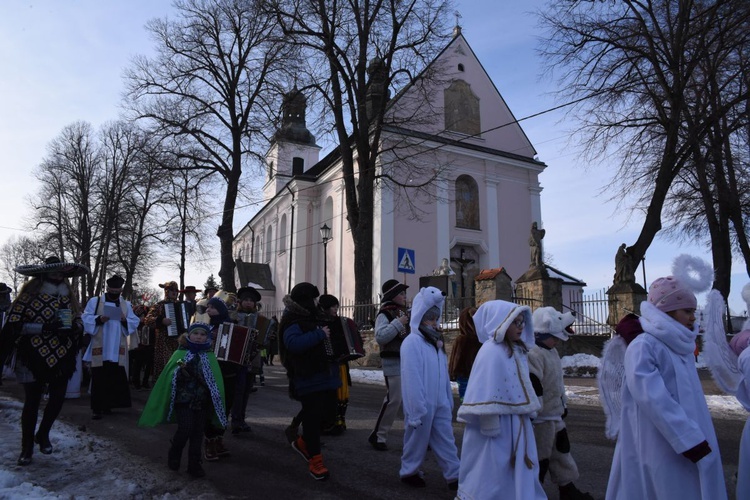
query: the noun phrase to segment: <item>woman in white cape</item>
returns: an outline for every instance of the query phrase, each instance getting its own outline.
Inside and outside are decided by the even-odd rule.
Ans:
[[[463,440],[459,478],[458,498],[476,500],[497,498],[524,500],[545,499],[546,495],[539,482],[539,466],[531,419],[541,407],[530,382],[527,360],[528,349],[535,343],[530,308],[499,300],[485,303],[479,307],[474,317],[477,335],[482,344],[473,366],[463,403],[458,412],[458,421],[466,423]]]

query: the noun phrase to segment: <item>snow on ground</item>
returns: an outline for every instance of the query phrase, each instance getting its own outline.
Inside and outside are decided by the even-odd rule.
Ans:
[[[0,491],[0,499],[6,500],[27,499],[66,499],[89,498],[130,499],[154,498],[167,500],[176,499],[207,499],[218,498],[209,482],[191,481],[189,491],[184,491],[185,481],[164,468],[155,468],[138,457],[127,453],[114,442],[96,437],[59,420],[54,425],[50,435],[55,451],[50,455],[42,455],[36,448],[31,466],[23,467],[15,465],[19,452],[21,403],[10,398],[0,398]],[[58,495],[61,490],[66,493]]]
[[[21,403],[9,398],[0,398],[0,468],[0,499],[12,500],[33,498],[56,499],[62,500],[84,498],[132,499],[153,498],[166,500],[179,499],[203,499],[216,498],[217,494],[206,480],[190,482],[190,492],[184,490],[185,481],[161,468],[154,468],[122,449],[114,442],[99,438],[94,439],[84,431],[61,421],[56,422],[51,433],[51,439],[55,447],[54,454],[47,456],[34,452],[34,465],[27,467],[15,466],[19,448]],[[722,418],[745,419],[748,415],[734,397],[708,395],[706,399],[713,415]],[[571,404],[600,406],[596,384],[582,385],[569,385],[569,378],[566,382],[566,393]],[[562,358],[562,365],[567,372],[586,372],[585,368],[599,367],[599,359],[594,356],[579,354]],[[370,369],[351,369],[352,382],[384,385],[383,371]],[[65,495],[56,495],[60,491],[65,491]],[[702,363],[700,359],[696,364],[699,368]],[[454,392],[458,387],[453,383]],[[78,453],[86,449],[88,453]],[[95,469],[98,474],[90,474]]]

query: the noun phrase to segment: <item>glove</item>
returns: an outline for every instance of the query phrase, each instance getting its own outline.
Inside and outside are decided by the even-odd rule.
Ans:
[[[712,451],[707,441],[705,439],[704,441],[692,448],[682,453],[682,455],[689,459],[695,464]]]
[[[561,417],[563,419],[565,419],[566,418],[568,414],[568,410],[566,406],[564,409],[564,411]]]
[[[62,328],[63,324],[61,321],[57,320],[53,321],[55,322],[49,323],[44,323],[42,327],[42,333],[44,334],[48,334],[57,333],[58,329]]]

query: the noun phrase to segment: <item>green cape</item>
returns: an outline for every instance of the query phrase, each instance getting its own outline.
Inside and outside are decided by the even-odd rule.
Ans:
[[[176,415],[173,410],[172,417],[168,419],[169,410],[171,402],[173,373],[179,367],[178,362],[183,360],[189,351],[181,348],[173,353],[173,354],[154,385],[137,426],[146,427],[154,427],[161,423],[176,423]],[[207,355],[211,370],[221,395],[222,404],[225,408],[225,394],[223,378],[214,353],[210,350]],[[212,423],[219,428],[223,428],[215,409],[211,414]]]

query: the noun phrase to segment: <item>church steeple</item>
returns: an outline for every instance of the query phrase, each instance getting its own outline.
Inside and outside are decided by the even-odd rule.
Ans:
[[[274,136],[275,141],[281,140],[294,142],[302,144],[315,145],[315,138],[306,127],[306,99],[303,93],[297,89],[296,85],[291,91],[285,94],[283,100],[281,108],[282,120],[281,126]]]

